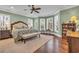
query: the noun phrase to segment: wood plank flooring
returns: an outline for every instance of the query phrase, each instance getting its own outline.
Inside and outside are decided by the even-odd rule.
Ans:
[[[52,36],[54,37],[41,47],[34,52],[37,53],[59,53],[60,51],[59,52],[60,45],[59,47],[60,43],[60,38],[59,38],[55,36]]]
[[[42,39],[50,39],[48,40],[49,41],[44,44],[44,45],[41,46],[39,48],[34,51],[34,53],[59,53],[61,51],[59,49],[60,48],[60,44],[61,44],[61,38],[57,37],[53,35],[51,37],[50,35],[43,35],[41,36]],[[21,48],[19,49],[20,52],[26,52],[26,49],[29,49],[26,47],[25,46],[27,46],[26,44],[28,43],[25,44],[21,44],[22,46],[19,46],[18,45],[16,46],[16,44],[14,44],[14,41],[12,39],[10,40],[10,39],[2,40],[2,41],[0,41],[0,44],[2,44],[0,48],[1,50],[1,47],[2,47],[2,50],[1,51],[3,52],[4,51],[5,52],[4,50],[6,50],[7,49],[7,51],[9,51],[8,49],[10,48],[10,51],[12,49],[13,52],[14,50],[17,51],[18,50],[18,48]],[[35,47],[35,44],[34,47],[33,46],[30,46],[30,47],[33,47],[32,49],[35,49],[36,47]],[[13,49],[15,49],[13,50]],[[34,41],[35,42],[35,41]],[[5,42],[6,42],[6,43]],[[4,44],[5,43],[5,44]],[[11,47],[12,47],[12,48]]]

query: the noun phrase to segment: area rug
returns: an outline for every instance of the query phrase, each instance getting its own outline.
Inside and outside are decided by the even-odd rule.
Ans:
[[[34,52],[42,46],[51,39],[53,38],[53,36],[41,35],[41,37],[39,38],[37,37],[27,40],[25,44],[22,42],[17,43],[17,44],[14,43],[14,39],[12,38],[1,41],[0,42],[0,53],[33,53]]]

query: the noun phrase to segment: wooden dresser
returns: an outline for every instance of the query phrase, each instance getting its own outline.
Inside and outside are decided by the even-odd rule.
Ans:
[[[68,30],[75,31],[76,29],[76,24],[74,23],[63,23],[62,26],[62,38],[65,38],[66,36],[66,34]]]
[[[68,49],[69,47],[68,52],[71,53],[79,53],[79,32],[72,32],[68,35],[67,34],[68,45]]]
[[[0,30],[0,41],[2,39],[6,39],[11,37],[11,33],[10,30]]]
[[[64,53],[68,53],[69,51],[68,43],[67,36],[66,35],[68,30],[75,31],[76,29],[76,24],[74,23],[63,23],[62,26],[62,38],[60,46],[60,52]]]

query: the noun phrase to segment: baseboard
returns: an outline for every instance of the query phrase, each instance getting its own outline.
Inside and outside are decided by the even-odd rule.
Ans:
[[[58,37],[62,37],[62,35],[54,33],[54,35]]]
[[[45,32],[40,34],[51,35],[53,35],[61,38],[63,36],[58,34],[57,34],[53,32]]]

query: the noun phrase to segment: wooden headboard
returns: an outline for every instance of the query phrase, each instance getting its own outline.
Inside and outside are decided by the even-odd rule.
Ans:
[[[11,24],[11,30],[13,30],[13,26],[17,24],[21,23],[27,26],[28,28],[28,24],[24,23],[26,22],[20,21],[18,21]],[[20,25],[19,24],[19,26],[20,26]]]

